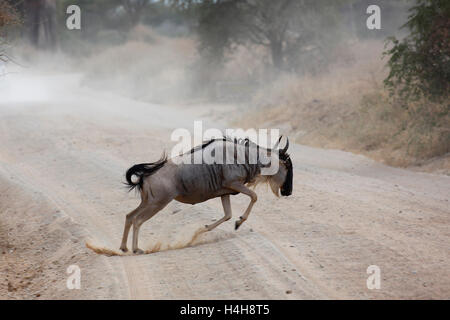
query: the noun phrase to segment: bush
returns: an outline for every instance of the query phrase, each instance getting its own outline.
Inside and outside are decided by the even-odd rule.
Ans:
[[[383,67],[384,62],[376,59],[382,51],[382,43],[373,41],[358,43],[353,46],[355,61],[351,66],[333,66],[327,74],[308,76],[284,75],[263,89],[255,96],[253,102],[256,107],[246,115],[236,119],[236,126],[247,127],[280,128],[283,134],[287,134],[292,140],[302,144],[328,148],[335,148],[364,154],[390,165],[399,166],[421,165],[433,159],[441,163],[442,158],[448,157],[450,152],[450,132],[448,125],[450,118],[448,103],[433,102],[423,98],[415,101],[404,101],[405,109],[398,106],[397,99],[392,99],[382,85],[382,80],[387,76]],[[447,162],[442,169],[446,173],[450,173],[450,167]]]
[[[6,32],[8,28],[19,24],[20,22],[18,13],[13,6],[12,6],[7,2],[3,0],[0,0],[0,62],[5,62],[9,61],[9,56],[5,53],[6,41]]]
[[[411,13],[407,22],[404,26],[410,30],[410,34],[401,41],[394,37],[390,37],[386,45],[392,44],[394,46],[383,53],[391,57],[388,62],[390,72],[384,83],[389,89],[392,95],[397,94],[405,101],[409,99],[416,100],[425,97],[433,101],[444,101],[449,97],[450,88],[450,0],[417,0],[417,4],[410,9]]]

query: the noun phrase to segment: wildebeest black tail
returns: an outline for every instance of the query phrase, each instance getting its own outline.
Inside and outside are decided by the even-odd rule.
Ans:
[[[167,161],[167,156],[164,154],[161,159],[153,163],[147,163],[137,164],[128,169],[126,173],[126,184],[129,188],[130,191],[137,187],[138,190],[141,190],[143,183],[144,178],[150,176],[162,167]],[[134,183],[132,179],[133,175],[137,177],[137,179]]]

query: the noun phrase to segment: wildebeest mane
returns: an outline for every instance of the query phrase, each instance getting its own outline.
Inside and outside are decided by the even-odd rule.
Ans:
[[[245,139],[239,138],[233,138],[228,136],[224,136],[221,138],[213,138],[207,141],[205,141],[200,145],[194,147],[189,151],[184,154],[186,154],[190,153],[191,154],[199,150],[201,150],[205,148],[214,142],[219,141],[231,142],[237,145],[249,146],[250,144],[254,144],[257,148],[261,148],[260,146],[246,138]]]
[[[225,138],[221,138],[223,139],[212,139],[208,141],[205,141],[200,145],[194,147],[188,152],[185,154],[189,153],[191,154],[199,150],[201,150],[205,148],[212,143],[216,141],[226,141]]]

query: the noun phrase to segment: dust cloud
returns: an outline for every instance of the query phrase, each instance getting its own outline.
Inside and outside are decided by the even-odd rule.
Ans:
[[[177,238],[170,241],[166,239],[166,240],[156,242],[152,245],[146,245],[146,249],[144,251],[145,254],[151,254],[153,253],[171,250],[181,249],[192,246],[203,242],[199,239],[200,235],[207,232],[207,228],[203,227],[198,229],[194,233],[186,231],[177,233]],[[131,254],[129,252],[125,253],[119,250],[112,249],[99,245],[95,244],[95,240],[87,240],[85,244],[87,248],[88,248],[95,252],[95,253],[107,256],[126,256]]]

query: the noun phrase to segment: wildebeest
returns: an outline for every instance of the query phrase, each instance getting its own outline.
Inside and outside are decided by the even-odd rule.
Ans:
[[[126,184],[132,189],[137,188],[141,193],[141,204],[126,216],[124,231],[120,250],[127,252],[127,241],[130,228],[133,227],[132,251],[138,255],[144,252],[138,248],[138,235],[140,226],[162,209],[174,199],[182,203],[195,204],[220,196],[225,214],[224,217],[212,224],[205,226],[206,231],[210,231],[222,223],[230,219],[232,215],[230,201],[230,195],[235,195],[241,193],[249,196],[251,200],[245,212],[235,224],[235,230],[247,219],[254,204],[257,200],[257,194],[248,187],[264,182],[268,183],[274,194],[279,197],[279,190],[284,197],[292,194],[293,174],[292,162],[288,153],[289,140],[286,141],[286,146],[282,149],[278,149],[281,137],[272,149],[262,148],[248,139],[240,140],[225,137],[221,139],[212,139],[182,155],[169,159],[165,156],[153,163],[145,163],[134,165],[126,171]],[[223,154],[233,158],[231,162],[218,162],[196,164],[191,161],[185,161],[187,156],[191,160],[200,152],[204,154],[213,154],[219,150],[223,150]],[[262,170],[270,165],[269,161],[279,161],[276,172],[271,174],[261,174]],[[249,161],[251,154],[257,154],[256,161]],[[133,180],[134,175],[137,179]]]

